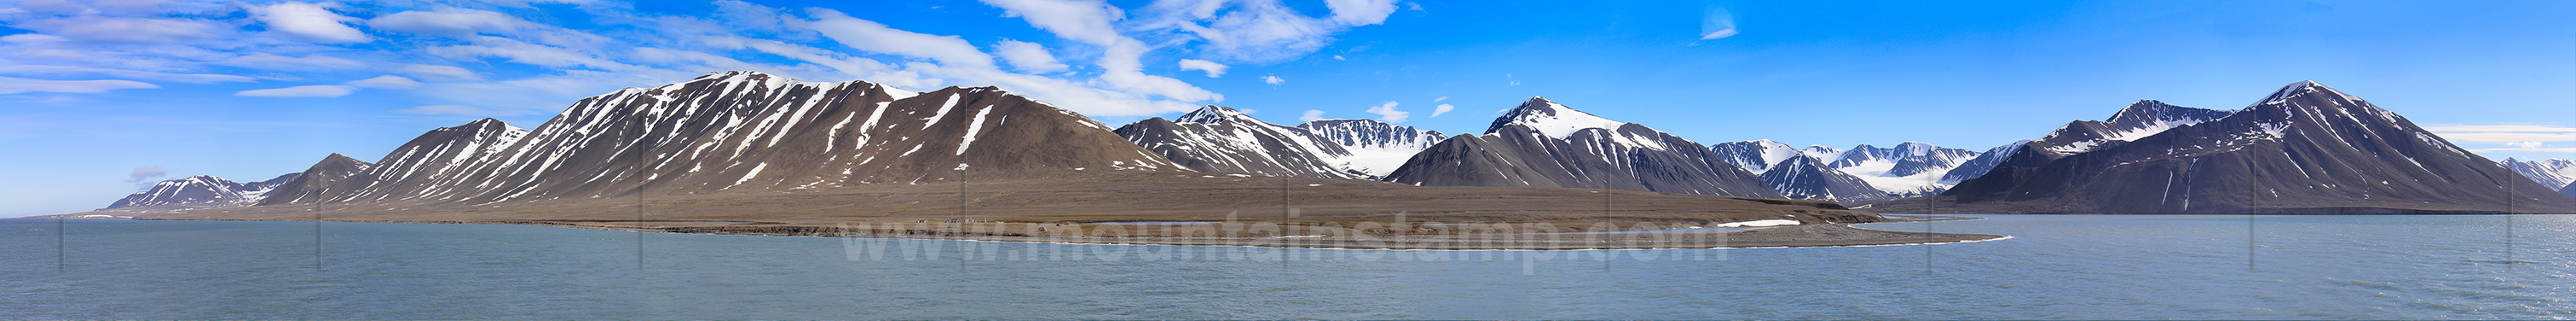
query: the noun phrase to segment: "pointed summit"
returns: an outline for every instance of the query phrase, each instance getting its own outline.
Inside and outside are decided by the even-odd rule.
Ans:
[[[1485,133],[1495,133],[1508,126],[1517,125],[1524,126],[1551,137],[1563,138],[1581,130],[1596,128],[1613,131],[1628,123],[1615,121],[1579,111],[1538,96],[1534,96],[1495,120]]]
[[[1894,198],[1891,194],[1885,192],[1862,179],[1839,170],[1827,167],[1816,159],[1802,155],[1796,155],[1783,160],[1768,170],[1760,173],[1758,177],[1778,191],[1785,197],[1797,199],[1822,200],[1853,204],[1872,202]]]
[[[2359,99],[2310,80],[2303,80],[2286,85],[2255,104],[2256,106],[2279,103],[2311,94],[2333,94],[2332,98],[2339,98],[2343,100],[2359,100]]]
[[[1239,110],[1221,106],[1209,105],[1185,114],[1171,121],[1181,123],[1213,123],[1251,121],[1258,122],[1258,120]]]
[[[2129,142],[2101,147],[2029,168],[1998,170],[1964,182],[1945,195],[1971,210],[2010,213],[2199,214],[2416,214],[2439,213],[2564,213],[2576,211],[2576,199],[2550,193],[2556,189],[2522,177],[2504,166],[2466,151],[2399,116],[2351,96],[2305,80],[2276,91],[2256,105],[2220,119],[2175,128]],[[2503,204],[2520,204],[2518,209],[2507,209]]]
[[[1780,195],[1752,173],[1724,160],[1708,147],[1646,126],[1614,121],[1574,110],[1541,97],[1534,97],[1497,118],[1484,135],[1463,135],[1444,140],[1411,157],[1403,166],[1386,175],[1385,181],[1423,186],[1463,186],[1631,189],[1671,193],[1776,198]]]

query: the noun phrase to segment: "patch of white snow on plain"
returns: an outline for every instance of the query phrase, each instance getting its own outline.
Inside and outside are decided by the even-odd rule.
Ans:
[[[1724,228],[1741,227],[1760,227],[1783,226],[1799,225],[1802,223],[1796,220],[1774,219],[1769,220],[1760,220],[1717,224],[1716,227]]]

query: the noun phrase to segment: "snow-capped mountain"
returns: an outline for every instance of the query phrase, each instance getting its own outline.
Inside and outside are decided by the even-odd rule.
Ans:
[[[2153,100],[2141,100],[2125,107],[2106,120],[2100,121],[2074,121],[2033,142],[2026,145],[2027,149],[2044,153],[2052,159],[2105,147],[2114,144],[2131,141],[2178,127],[2215,120],[2229,115],[2233,112],[2176,106]]]
[[[1183,167],[1202,172],[1233,173],[1279,176],[1358,179],[1370,178],[1364,173],[1346,169],[1338,159],[1353,158],[1354,153],[1304,128],[1284,126],[1264,122],[1232,108],[1217,106],[1207,106],[1172,120],[1153,118],[1123,126],[1113,131],[1120,136]]]
[[[1954,148],[1942,148],[1930,144],[1917,142],[1904,142],[1893,148],[1881,148],[1865,144],[1846,150],[1827,165],[1855,177],[1869,182],[1870,186],[1898,197],[1905,197],[1936,194],[1947,189],[1950,185],[1937,183],[1938,178],[1969,159],[1977,156],[1976,152]]]
[[[1828,163],[1835,161],[1842,155],[1844,151],[1840,149],[1821,145],[1811,145],[1799,151],[1799,152],[1806,155]]]
[[[292,178],[282,183],[265,197],[257,201],[259,206],[303,203],[310,204],[320,199],[331,186],[348,180],[367,171],[373,164],[362,161],[337,153],[332,153]]]
[[[581,100],[546,123],[524,132],[489,119],[433,131],[392,152],[372,167],[329,161],[315,166],[357,167],[358,172],[340,180],[316,180],[303,196],[271,199],[264,204],[327,202],[448,202],[479,204],[574,197],[586,198],[636,194],[690,194],[737,190],[781,190],[852,184],[910,184],[961,178],[1034,178],[1068,174],[1083,170],[1182,170],[1180,166],[1116,136],[1095,120],[993,87],[947,88],[920,94],[862,81],[824,83],[799,81],[753,72],[724,72],[655,88],[631,88]]]
[[[2020,140],[2001,146],[1991,148],[1984,152],[1952,169],[1942,176],[1937,183],[1945,185],[1955,185],[1962,181],[1985,175],[2008,158],[2032,141],[2028,140]]]
[[[1963,182],[1939,199],[1918,199],[1914,201],[1948,202],[1982,212],[2143,214],[2159,213],[2230,214],[2252,212],[2318,214],[2501,213],[2511,204],[2517,212],[2576,213],[2576,200],[2518,175],[2496,162],[2468,152],[2396,114],[2358,98],[2310,81],[2287,85],[2245,109],[2219,119],[2170,129],[2120,144],[2113,144],[2066,156],[2038,168],[2006,174],[2005,169]],[[2023,154],[2041,146],[2034,142]]]
[[[1874,187],[1864,180],[1837,169],[1826,167],[1820,160],[1804,155],[1795,155],[1784,159],[1759,174],[1760,178],[1787,198],[1831,201],[1849,204],[1859,204],[1891,199],[1895,197]]]
[[[1982,155],[1993,165],[1977,164],[1981,170],[1972,170],[1976,175],[1946,175],[1941,180],[1960,182],[1982,177],[1993,177],[2003,180],[2019,180],[2031,176],[2031,172],[2056,160],[2071,155],[2112,147],[2168,130],[2215,120],[2231,115],[2235,112],[2175,106],[2152,100],[2141,100],[2123,107],[2112,116],[2102,121],[2079,120],[2070,122],[2037,139],[2015,144],[2009,153]]]
[[[149,189],[131,194],[100,210],[117,209],[181,209],[234,207],[254,205],[281,184],[296,177],[298,173],[289,173],[272,179],[245,183],[238,183],[217,177],[204,175],[161,181]]]
[[[1808,156],[1785,144],[1769,140],[1725,142],[1710,145],[1711,151],[1730,163],[1752,173],[1762,173],[1774,166],[1795,157]]]
[[[1824,191],[1832,188],[1806,185],[1831,183],[1871,188],[1882,193],[1853,198],[1854,193],[1842,192],[1835,202],[1862,203],[1896,197],[1930,195],[1946,189],[1950,185],[1934,180],[1980,154],[1968,150],[1940,147],[1918,142],[1903,143],[1894,148],[1882,148],[1864,144],[1847,150],[1813,145],[1803,150],[1793,149],[1788,145],[1767,140],[1715,143],[1711,148],[1712,152],[1748,171],[1757,173],[1776,189],[1793,198],[1802,198],[1816,193],[1791,191]],[[1807,177],[1812,175],[1773,174],[1769,171],[1783,163],[1801,160],[1811,161],[1839,176],[1865,182],[1860,184],[1848,184],[1833,180],[1817,179],[1779,180],[1785,177]]]
[[[2501,162],[2504,166],[2544,186],[2564,187],[2576,181],[2576,161],[2553,158],[2545,160],[2520,160],[2509,158]]]
[[[1447,138],[1441,132],[1396,125],[1380,121],[1367,119],[1326,119],[1310,121],[1296,126],[1324,139],[1324,141],[1339,145],[1350,154],[1342,156],[1326,155],[1326,160],[1334,162],[1346,170],[1359,172],[1371,177],[1383,177],[1401,166],[1415,154]]]
[[[1413,157],[1385,178],[1391,182],[1429,186],[1469,186],[1611,188],[1675,193],[1777,198],[1781,196],[1757,176],[1725,161],[1701,144],[1640,125],[1615,121],[1588,114],[1536,96],[1498,117],[1483,135],[1460,135],[1440,142]]]

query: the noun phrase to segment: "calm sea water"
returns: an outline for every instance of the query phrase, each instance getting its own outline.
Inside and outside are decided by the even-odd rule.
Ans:
[[[2275,216],[2255,218],[2250,263],[2246,216],[1993,216],[1985,220],[1928,223],[1934,231],[2012,235],[2010,240],[1922,246],[1650,251],[1392,251],[866,240],[642,233],[642,261],[638,267],[638,233],[515,225],[325,223],[317,268],[312,222],[69,221],[59,244],[55,221],[0,220],[6,247],[0,250],[0,319],[1243,319],[1713,319],[2562,319],[2576,316],[2575,216],[2519,216],[2509,253],[2503,216]],[[1926,223],[1865,225],[1876,229],[1925,230]],[[941,246],[908,257],[889,248]],[[983,255],[960,261],[956,244]]]

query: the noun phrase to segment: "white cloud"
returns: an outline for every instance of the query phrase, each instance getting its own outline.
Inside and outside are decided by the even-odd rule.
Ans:
[[[1398,103],[1393,101],[1389,101],[1380,105],[1369,108],[1366,112],[1380,115],[1382,120],[1391,123],[1400,123],[1406,120],[1409,116],[1409,112],[1400,111],[1394,110]]]
[[[107,14],[133,16],[140,16],[157,14],[162,12],[165,6],[173,5],[172,1],[162,0],[99,0],[92,2],[92,8]]]
[[[1434,99],[1433,102],[1439,102],[1444,101],[1448,98],[1450,97],[1446,96],[1441,96]]]
[[[412,64],[398,69],[399,72],[419,78],[435,81],[479,81],[484,80],[479,74],[471,70],[450,66]]]
[[[408,33],[460,37],[483,33],[509,33],[529,23],[523,19],[497,12],[446,7],[425,11],[406,11],[383,15],[367,20],[368,26],[381,30]]]
[[[396,110],[396,112],[415,114],[436,115],[494,116],[514,116],[531,114],[531,111],[508,109],[495,109],[458,105],[425,105]]]
[[[67,76],[76,75],[94,75],[115,78],[190,83],[245,82],[255,81],[254,78],[241,76],[210,74],[183,74],[100,68],[71,66],[35,65],[0,65],[0,74]]]
[[[1326,0],[1327,7],[1332,11],[1332,20],[1348,26],[1375,25],[1383,23],[1396,9],[1394,0]]]
[[[132,183],[138,183],[147,182],[156,178],[166,176],[168,172],[166,168],[159,166],[149,166],[147,167],[135,167],[130,173],[130,178],[125,182]]]
[[[1436,106],[1434,112],[1430,117],[1437,117],[1448,112],[1452,111],[1455,107],[1449,104],[1441,104]]]
[[[9,27],[40,31],[46,34],[83,41],[134,43],[156,43],[217,38],[216,33],[229,28],[205,21],[189,19],[163,19],[87,16],[35,20],[16,24]]]
[[[282,88],[236,91],[235,96],[258,97],[294,98],[317,97],[338,97],[347,95],[357,91],[357,87],[342,85],[308,85]]]
[[[1106,46],[1126,39],[1110,23],[1124,15],[1123,11],[1099,1],[1045,0],[982,0],[986,4],[1005,9],[1004,17],[1021,17],[1037,27],[1065,38],[1092,44]]]
[[[1298,118],[1301,122],[1309,122],[1326,119],[1321,116],[1327,112],[1320,110],[1306,110],[1302,116]]]
[[[264,53],[254,53],[254,54],[230,58],[213,63],[218,65],[260,69],[281,70],[316,70],[350,69],[366,67],[366,63],[348,59],[320,56],[290,57]]]
[[[2576,127],[2565,127],[2542,125],[2531,125],[2511,124],[2509,125],[2437,125],[2424,127],[2424,129],[2438,133],[2445,132],[2576,132]]]
[[[348,85],[367,88],[388,89],[408,89],[421,87],[423,84],[414,80],[400,76],[388,75],[378,77],[348,82]]]
[[[2533,141],[2526,141],[2524,142],[2512,142],[2506,143],[2503,145],[2524,149],[2540,148],[2546,146],[2545,142]]]
[[[342,23],[362,20],[337,14],[322,5],[308,3],[284,2],[264,7],[251,6],[251,11],[257,14],[257,19],[266,24],[270,33],[282,34],[289,38],[320,43],[348,43],[371,42],[373,38],[358,30]]]
[[[2423,127],[2447,140],[2458,142],[2503,144],[2508,143],[2539,142],[2576,142],[2576,127],[2541,125],[2507,124],[2509,125],[2440,125]]]
[[[1725,38],[1738,34],[1734,20],[1730,12],[1720,7],[1709,6],[1703,15],[1703,22],[1699,40],[1709,40]]]
[[[1096,1],[1040,0],[995,0],[987,3],[1006,10],[1006,15],[1022,17],[1032,25],[1063,38],[1100,46],[1102,53],[1095,63],[1102,68],[1102,73],[1097,79],[1110,89],[1139,95],[1156,96],[1187,102],[1222,102],[1223,96],[1172,78],[1143,74],[1142,56],[1150,49],[1143,42],[1117,34],[1110,24],[1124,14],[1121,10]]]
[[[1204,71],[1208,77],[1214,78],[1219,77],[1230,67],[1210,61],[1191,59],[1181,59],[1178,64],[1181,69],[1186,70],[1197,70]]]
[[[0,94],[11,94],[31,92],[88,93],[101,93],[118,89],[148,89],[160,87],[147,83],[124,80],[53,80],[0,77]]]
[[[1266,75],[1261,77],[1262,81],[1268,84],[1274,85],[1278,85],[1282,84],[1286,81],[1281,78],[1274,75]]]
[[[1033,43],[1010,40],[1002,40],[995,45],[997,54],[1013,67],[1025,72],[1040,73],[1051,73],[1065,71],[1070,67],[1063,63],[1051,54],[1041,45]]]
[[[586,67],[602,70],[617,71],[636,71],[643,68],[619,62],[599,54],[571,48],[524,42],[513,39],[490,37],[483,37],[478,45],[445,46],[428,48],[424,51],[432,54],[457,58],[503,58],[510,62],[555,68]]]
[[[25,34],[19,34],[4,36],[0,36],[0,42],[19,43],[25,44],[50,43],[68,41],[68,39],[62,37],[42,34],[27,33]]]
[[[1201,47],[1203,55],[1224,61],[1262,63],[1285,61],[1311,54],[1332,42],[1331,36],[1354,26],[1380,24],[1394,11],[1394,0],[1328,0],[1327,7],[1333,11],[1329,18],[1317,18],[1306,16],[1276,0],[1204,1],[1158,1],[1146,7],[1140,26],[1153,30],[1170,30],[1205,42]]]
[[[815,8],[809,10],[814,19],[792,21],[788,24],[815,31],[845,46],[860,50],[934,60],[943,65],[959,67],[991,67],[993,58],[957,36],[939,36],[894,29],[877,22],[854,18],[835,10]]]

